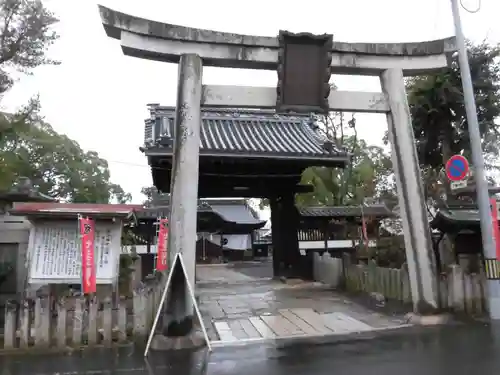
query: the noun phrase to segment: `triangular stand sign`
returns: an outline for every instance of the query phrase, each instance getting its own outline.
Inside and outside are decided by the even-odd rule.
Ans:
[[[212,349],[208,335],[195,297],[193,288],[189,281],[184,261],[181,253],[176,253],[173,263],[170,269],[160,302],[153,323],[148,339],[145,350],[144,355],[146,357],[149,351],[152,339],[153,338],[160,315],[162,312],[162,308],[165,302],[169,288],[170,288],[175,267],[177,266],[177,262],[180,262],[180,264],[186,284],[188,288],[189,294],[192,302],[200,325],[202,329],[207,346],[210,352]]]

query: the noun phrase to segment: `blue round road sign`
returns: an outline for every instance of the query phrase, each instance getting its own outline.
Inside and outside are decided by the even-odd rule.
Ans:
[[[469,164],[466,158],[460,155],[455,155],[450,158],[446,164],[446,173],[449,180],[454,181],[460,181],[464,179],[467,175],[469,171]]]

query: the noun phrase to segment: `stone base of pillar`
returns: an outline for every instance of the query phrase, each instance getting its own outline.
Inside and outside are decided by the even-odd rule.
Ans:
[[[195,349],[203,347],[207,344],[204,336],[202,330],[192,330],[188,335],[182,336],[166,336],[162,334],[158,334],[154,335],[150,345],[151,350],[158,351],[182,350],[185,349]]]
[[[418,315],[427,316],[436,315],[440,311],[439,307],[436,307],[423,300],[419,300],[417,303],[416,307],[418,312]]]
[[[162,334],[167,337],[177,337],[186,336],[190,334],[193,330],[193,324],[194,320],[193,316],[189,316],[180,321],[173,321],[169,323],[167,327],[164,328]]]
[[[283,277],[286,279],[302,279],[303,277],[303,273],[300,264],[296,264],[296,262],[289,267],[289,268],[284,270],[283,273]]]
[[[410,324],[427,326],[442,325],[454,323],[455,321],[451,315],[446,313],[442,314],[422,315],[423,314],[408,313],[405,317],[406,321]]]

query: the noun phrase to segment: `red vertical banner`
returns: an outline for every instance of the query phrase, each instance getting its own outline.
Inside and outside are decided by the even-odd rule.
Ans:
[[[500,260],[500,232],[498,216],[498,211],[497,202],[495,198],[491,198],[490,200],[491,210],[492,223],[493,229],[493,235],[495,243],[497,260]]]
[[[96,269],[94,260],[95,224],[92,219],[80,217],[79,219],[80,225],[80,231],[82,243],[81,242],[82,262],[82,290],[83,294],[96,293]]]
[[[168,219],[160,219],[159,223],[159,227],[157,243],[157,254],[156,271],[163,271],[167,270],[168,266],[167,259],[167,251],[168,229]]]

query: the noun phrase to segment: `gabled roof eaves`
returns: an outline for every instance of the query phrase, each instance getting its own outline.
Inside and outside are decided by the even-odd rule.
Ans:
[[[211,156],[221,156],[268,157],[323,160],[339,164],[345,164],[349,163],[350,155],[344,150],[340,150],[322,134],[312,126],[314,119],[309,116],[293,115],[281,115],[266,111],[237,111],[203,110],[200,146],[200,155]],[[146,154],[153,154],[158,153],[168,155],[172,153],[175,114],[172,107],[155,107],[153,113],[157,117],[146,120],[145,134]],[[153,137],[155,142],[151,144]]]
[[[218,205],[214,205],[212,208],[228,221],[241,224],[265,224],[267,221],[260,220],[254,217],[251,212],[247,205],[233,205],[229,204],[227,205],[222,204]]]
[[[133,210],[140,209],[143,205],[123,204],[112,204],[72,203],[55,203],[37,202],[35,203],[15,203],[13,208],[8,212],[12,215],[44,218],[42,217],[61,218],[77,218],[77,215],[104,218],[126,218]]]
[[[362,213],[365,216],[388,217],[392,216],[392,213],[385,204],[376,204],[374,205],[366,205],[362,207],[360,205],[352,206],[328,206],[304,207],[299,209],[301,216],[306,217],[361,217]]]
[[[255,219],[251,214],[247,206],[242,206],[240,212],[235,212],[230,208],[240,208],[241,207],[229,205],[224,207],[223,205],[217,206],[211,206],[202,200],[198,207],[197,214],[213,215],[211,217],[217,217],[228,224],[237,225],[251,225],[259,228],[265,225],[266,221]],[[143,220],[144,221],[155,221],[159,218],[168,218],[170,213],[170,206],[162,206],[160,207],[155,207],[136,209],[131,212],[130,218],[135,222]]]

